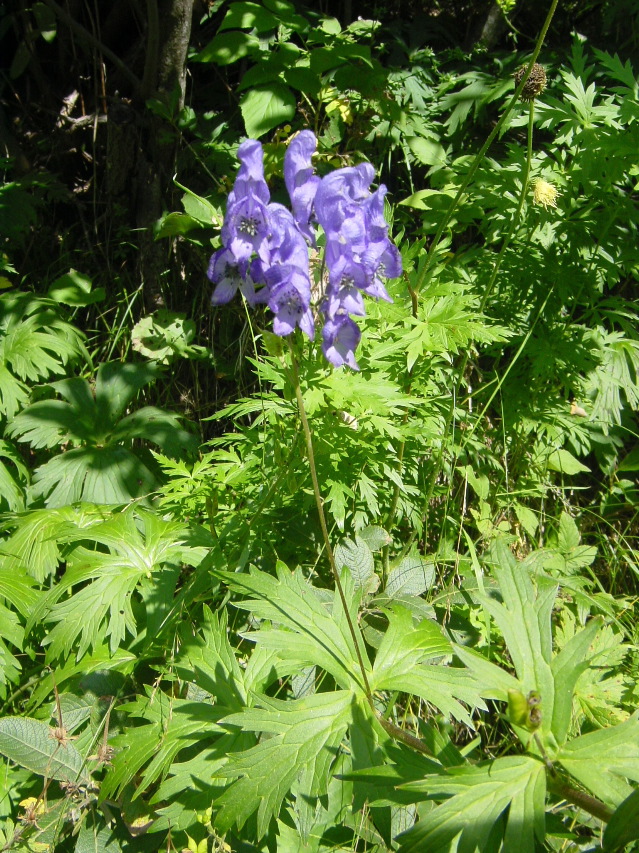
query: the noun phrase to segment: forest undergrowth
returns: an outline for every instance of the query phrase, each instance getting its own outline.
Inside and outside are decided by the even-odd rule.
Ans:
[[[0,166],[0,791],[0,850],[111,853],[122,851],[517,853],[639,850],[638,422],[639,108],[637,0],[590,0],[586,4],[500,0],[489,11],[459,2],[306,5],[286,0],[96,4],[44,2],[0,5]]]

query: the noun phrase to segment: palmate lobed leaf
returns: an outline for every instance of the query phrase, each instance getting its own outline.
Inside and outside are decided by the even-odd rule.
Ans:
[[[10,420],[28,398],[29,389],[25,382],[35,382],[48,379],[51,375],[60,374],[68,363],[84,352],[82,334],[70,324],[60,318],[55,312],[53,303],[22,293],[9,293],[0,295],[0,409]]]
[[[231,572],[215,572],[232,588],[257,597],[235,603],[238,607],[249,610],[259,617],[285,627],[288,631],[261,631],[250,635],[250,639],[277,649],[284,659],[291,657],[302,665],[317,665],[329,672],[341,687],[363,690],[358,672],[358,661],[339,596],[328,593],[332,598],[332,605],[328,608],[300,571],[292,573],[281,563],[277,565],[277,578],[252,568],[248,575]],[[345,572],[343,583],[352,621],[356,625],[359,594],[355,594],[351,578]],[[361,636],[357,627],[359,647],[364,648]]]
[[[486,709],[482,699],[475,680],[469,672],[463,669],[427,664],[452,654],[452,646],[436,623],[424,618],[415,626],[410,611],[396,603],[388,614],[389,624],[378,650],[370,681],[372,690],[402,691],[420,696],[446,715],[450,715],[472,727],[473,723],[469,713],[459,700],[473,707]]]
[[[80,409],[63,400],[45,400],[30,405],[15,417],[7,430],[7,434],[23,442],[28,443],[34,448],[54,448],[66,442],[77,444],[92,442],[102,437],[101,430],[97,428],[94,407]],[[85,380],[78,380],[82,385],[86,385]]]
[[[102,787],[102,797],[112,797],[120,795],[131,781],[135,779],[138,792],[144,791],[166,775],[174,759],[182,749],[187,750],[197,744],[210,747],[212,739],[225,733],[217,723],[227,709],[209,703],[178,698],[147,688],[147,696],[137,696],[136,701],[119,707],[121,711],[127,712],[130,718],[139,718],[149,721],[148,725],[137,726],[124,733],[113,738],[111,742],[118,749]]]
[[[123,447],[80,447],[61,454],[40,466],[34,474],[31,496],[34,501],[43,497],[48,508],[61,508],[77,502],[87,502],[99,504],[124,504],[134,498],[149,494],[157,485],[157,479],[136,453]]]
[[[230,758],[220,775],[230,779],[239,777],[215,803],[221,808],[215,820],[216,828],[225,833],[235,824],[240,828],[257,808],[257,830],[260,837],[266,833],[272,817],[278,814],[284,798],[300,774],[305,788],[297,796],[315,799],[326,792],[331,774],[331,768],[339,753],[340,745],[352,717],[351,707],[355,698],[353,692],[345,691],[315,694],[298,700],[283,701],[261,696],[255,698],[257,707],[224,718],[220,723],[236,726],[245,731],[266,732],[272,735],[252,748]]]
[[[631,718],[619,725],[582,735],[562,747],[556,756],[556,760],[576,779],[596,796],[613,807],[620,805],[622,801],[632,793],[633,789],[626,780],[639,781],[639,712],[635,712]]]
[[[3,527],[5,532],[14,529],[10,536],[5,539],[0,548],[3,568],[10,572],[16,572],[20,575],[24,568],[29,576],[42,583],[46,577],[54,573],[62,559],[62,550],[70,540],[83,538],[83,532],[104,520],[108,513],[104,507],[76,504],[55,509],[33,510],[5,517]]]
[[[455,838],[461,833],[456,849],[457,853],[473,853],[477,849],[484,849],[497,821],[508,810],[503,838],[503,851],[522,853],[534,853],[537,841],[542,844],[545,837],[545,816],[546,770],[544,764],[531,756],[512,756],[476,765],[450,768],[445,776],[429,776],[423,780],[402,784],[401,789],[417,792],[425,792],[435,797],[439,795],[449,798],[421,818],[415,827],[399,837],[401,853],[444,853]]]
[[[112,653],[116,651],[128,632],[135,636],[137,626],[132,607],[132,597],[141,581],[165,570],[171,571],[175,582],[177,577],[170,567],[184,558],[197,562],[201,556],[200,550],[187,547],[184,543],[186,532],[182,525],[159,518],[153,513],[131,508],[119,513],[91,530],[91,539],[108,547],[110,554],[78,546],[69,554],[65,575],[41,600],[31,615],[30,622],[41,621],[55,623],[45,640],[50,658],[66,657],[77,642],[79,658],[107,636]],[[63,599],[68,592],[78,587],[78,591]]]

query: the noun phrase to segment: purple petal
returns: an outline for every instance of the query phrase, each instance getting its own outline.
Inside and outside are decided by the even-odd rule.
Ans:
[[[229,249],[223,248],[213,254],[210,260],[207,275],[210,281],[216,285],[211,301],[214,305],[224,304],[230,301],[243,283],[246,270]]]
[[[369,188],[375,173],[373,167],[368,163],[362,163],[357,166],[340,169],[328,174],[321,180],[316,192],[314,205],[317,218],[323,229],[327,232],[340,230],[345,219],[354,215],[356,211],[360,209],[361,202],[369,196]]]
[[[288,146],[284,161],[284,179],[291,201],[294,216],[300,230],[313,246],[315,243],[315,236],[310,224],[313,203],[320,180],[315,174],[312,164],[312,156],[318,144],[315,135],[309,130],[304,130],[292,139]]]
[[[274,287],[271,287],[268,305],[275,315],[273,326],[274,333],[281,336],[289,335],[299,325],[311,339],[314,334],[314,326],[310,309],[310,295],[300,292],[290,278],[285,278],[282,282]]]
[[[323,340],[322,349],[326,359],[336,367],[346,364],[356,371],[360,369],[355,359],[354,352],[358,345],[362,334],[352,319],[346,315],[339,315],[333,319],[327,319],[323,328]]]

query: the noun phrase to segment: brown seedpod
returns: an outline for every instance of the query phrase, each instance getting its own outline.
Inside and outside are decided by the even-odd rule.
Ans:
[[[520,99],[527,102],[535,99],[545,88],[547,80],[544,68],[539,64],[535,62],[520,94]],[[525,74],[527,66],[523,66],[514,73],[515,86],[519,85]]]

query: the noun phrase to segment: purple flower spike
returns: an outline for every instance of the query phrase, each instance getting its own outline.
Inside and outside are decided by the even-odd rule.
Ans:
[[[309,265],[308,250],[306,243],[291,212],[281,204],[271,203],[267,209],[271,226],[271,235],[269,240],[270,264],[284,263],[293,265],[308,272]]]
[[[357,325],[348,315],[341,314],[332,319],[328,319],[323,328],[323,340],[322,349],[326,359],[336,367],[346,364],[354,370],[360,370],[355,358],[354,352],[358,345],[361,337],[361,333]]]
[[[321,179],[315,174],[311,159],[317,147],[317,141],[315,136],[309,129],[301,132],[289,143],[284,160],[284,179],[291,200],[293,212],[298,228],[312,246],[316,246],[315,235],[310,225],[314,198]]]

